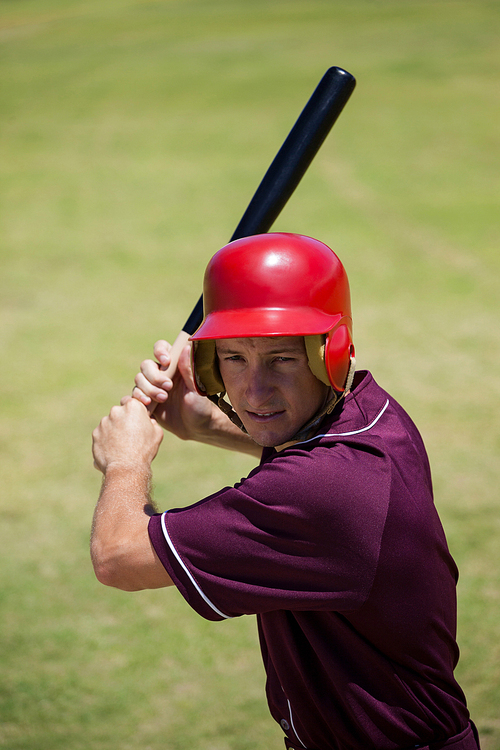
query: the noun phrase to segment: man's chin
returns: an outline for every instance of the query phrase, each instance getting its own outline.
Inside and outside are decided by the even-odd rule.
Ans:
[[[287,444],[293,439],[294,433],[288,431],[286,432],[275,432],[252,429],[248,430],[247,428],[248,433],[255,443],[262,447],[274,447],[278,448]]]

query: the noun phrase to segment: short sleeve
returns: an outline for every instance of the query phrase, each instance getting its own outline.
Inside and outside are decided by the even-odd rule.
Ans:
[[[375,574],[389,499],[390,469],[384,454],[375,447],[339,444],[308,448],[292,448],[268,458],[245,479],[187,508],[175,509],[150,519],[150,537],[157,554],[188,603],[204,617],[214,619],[279,610],[326,610],[351,611],[360,607],[367,598]]]

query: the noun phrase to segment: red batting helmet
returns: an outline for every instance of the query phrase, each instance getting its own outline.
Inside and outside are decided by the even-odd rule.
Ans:
[[[213,395],[225,390],[219,373],[214,339],[280,336],[304,336],[310,367],[315,376],[342,394],[344,390],[351,360],[354,355],[349,285],[344,267],[334,252],[325,244],[306,236],[284,233],[268,233],[244,238],[231,242],[216,253],[207,266],[204,281],[204,321],[193,336],[193,366],[197,387],[202,395]]]

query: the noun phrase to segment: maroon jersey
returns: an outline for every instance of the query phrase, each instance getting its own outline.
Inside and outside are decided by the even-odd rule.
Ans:
[[[150,519],[150,536],[156,552],[185,599],[201,616],[214,621],[246,614],[257,614],[262,653],[267,675],[267,695],[271,714],[282,726],[293,747],[320,750],[391,750],[426,745],[467,731],[469,717],[464,696],[453,675],[459,654],[455,639],[457,572],[434,504],[428,460],[420,434],[406,412],[366,373],[357,373],[354,389],[337,410],[323,421],[316,436],[279,452],[266,447],[260,465],[234,487],[227,487],[189,507],[171,510]]]

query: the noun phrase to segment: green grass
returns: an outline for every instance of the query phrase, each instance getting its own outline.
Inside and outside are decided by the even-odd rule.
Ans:
[[[460,571],[459,637],[462,654],[458,672],[486,750],[500,750],[500,619],[500,498],[500,393],[498,209],[499,2],[482,0],[251,0],[0,0],[0,124],[1,390],[0,613],[0,746],[13,750],[160,750],[249,750],[282,746],[281,733],[268,716],[253,618],[213,625],[194,615],[175,591],[126,594],[103,588],[94,579],[88,555],[88,532],[99,482],[90,457],[90,433],[101,417],[129,390],[138,365],[158,337],[174,338],[198,295],[205,261],[232,233],[258,183],[323,72],[331,65],[343,66],[358,78],[356,93],[274,228],[308,233],[331,244],[343,258],[351,279],[358,357],[415,417],[428,444],[440,512]],[[161,507],[186,504],[247,473],[249,460],[166,438],[156,465],[156,498]]]

